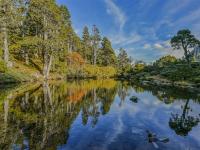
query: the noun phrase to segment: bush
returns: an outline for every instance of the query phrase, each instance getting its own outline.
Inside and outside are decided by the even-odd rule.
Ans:
[[[136,72],[140,72],[144,70],[145,66],[145,64],[136,64],[134,69],[135,69]]]
[[[116,74],[116,70],[115,68],[110,66],[104,67],[95,66],[91,65],[86,65],[83,69],[85,75],[91,77],[101,78],[105,78],[114,77]]]
[[[5,73],[7,70],[6,64],[1,60],[0,61],[0,73]]]
[[[175,81],[185,81],[189,79],[194,76],[194,70],[187,66],[183,65],[174,65],[173,67],[169,67],[163,68],[162,72],[161,70],[161,75],[165,77],[170,80]]]
[[[200,83],[200,77],[195,77],[197,78],[193,78],[189,81],[196,83]]]
[[[156,61],[154,65],[161,67],[163,67],[167,66],[171,64],[173,64],[177,61],[176,57],[168,55],[169,56],[165,56]]]
[[[115,68],[110,66],[106,67],[102,67],[90,65],[86,65],[82,66],[78,66],[80,67],[75,66],[71,66],[69,67],[67,72],[67,76],[71,78],[107,78],[114,77],[116,74],[116,70]]]

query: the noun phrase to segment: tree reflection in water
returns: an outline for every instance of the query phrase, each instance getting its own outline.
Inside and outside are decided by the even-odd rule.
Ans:
[[[192,111],[192,109],[188,106],[190,101],[189,98],[186,102],[185,106],[183,108],[183,113],[181,115],[177,114],[173,114],[173,112],[169,122],[169,126],[176,132],[176,134],[183,136],[187,136],[190,131],[191,131],[193,127],[197,126],[199,122],[199,118],[197,115],[196,117],[192,116],[189,115],[190,111]]]
[[[158,99],[166,104],[169,104],[179,100],[187,100],[183,109],[183,113],[180,115],[173,113],[169,121],[169,125],[178,135],[187,135],[192,129],[192,128],[198,124],[200,118],[190,115],[191,108],[189,106],[190,98],[199,104],[200,99],[197,95],[181,89],[175,89],[166,87],[162,87],[138,85],[135,83],[131,86],[126,82],[119,82],[112,80],[91,80],[87,81],[81,81],[49,83],[38,84],[18,87],[1,92],[0,93],[0,149],[23,149],[27,148],[34,149],[56,149],[58,145],[62,145],[67,143],[69,136],[69,131],[75,120],[80,115],[82,119],[82,124],[94,128],[98,123],[99,116],[105,115],[110,111],[112,103],[115,99],[116,95],[118,95],[120,99],[120,108],[130,94],[132,86],[137,94],[140,94],[147,91],[158,98]]]
[[[130,87],[127,82],[122,82],[122,83],[118,85],[118,96],[119,96],[121,101],[120,102],[119,106],[121,107],[122,106],[124,101],[125,101],[126,97],[130,95],[128,91]]]
[[[116,81],[112,80],[95,81],[91,80],[92,81],[78,82],[49,84],[45,82],[41,85],[39,85],[30,89],[20,92],[13,91],[15,96],[10,96],[9,94],[3,97],[3,102],[1,105],[1,113],[0,120],[1,124],[0,129],[1,136],[0,141],[0,149],[12,149],[18,148],[22,149],[26,148],[37,149],[44,149],[49,147],[55,150],[58,145],[66,144],[69,134],[69,129],[73,122],[80,112],[82,113],[82,121],[85,126],[88,122],[88,118],[91,118],[91,126],[93,127],[97,124],[100,114],[104,115],[108,112],[117,92]]]
[[[199,104],[200,102],[200,98],[198,94],[193,91],[188,91],[188,90],[175,87],[158,86],[142,85],[135,84],[133,85],[135,89],[144,89],[147,91],[149,91],[161,101],[162,101],[166,104],[168,104],[172,103],[176,101],[180,101],[181,100],[186,101],[184,107],[182,107],[183,110],[181,115],[177,114],[176,114],[172,112],[171,116],[169,120],[169,125],[171,129],[175,131],[177,135],[186,136],[187,136],[190,131],[191,131],[193,127],[197,126],[200,121],[200,116],[196,116],[190,115],[190,112],[192,112],[192,108],[189,105],[189,103],[191,99],[195,102]]]

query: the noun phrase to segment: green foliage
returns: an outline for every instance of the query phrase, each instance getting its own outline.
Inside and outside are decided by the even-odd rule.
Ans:
[[[134,68],[135,71],[138,72],[142,72],[140,71],[144,70],[145,66],[145,64],[141,63],[143,64],[136,64]]]
[[[192,76],[191,68],[188,68],[190,67],[183,65],[179,65],[181,66],[174,66],[170,68],[168,67],[165,68],[159,73],[163,76],[170,80],[175,81],[182,81],[187,79],[190,78],[191,74]]]
[[[167,80],[175,82],[185,82],[200,83],[200,68],[199,70],[200,64],[195,63],[194,65],[192,62],[191,66],[188,66],[188,65],[185,61],[179,60],[172,56],[164,56],[158,60],[152,65],[145,65],[142,63],[136,64],[134,68],[129,74],[133,76],[133,78],[141,80],[150,80],[156,78],[154,79],[163,80]]]
[[[84,47],[83,45],[82,55],[85,60],[89,63],[91,64],[92,62],[92,51],[91,38],[88,27],[86,25],[83,30],[82,40]]]
[[[7,71],[7,67],[5,63],[0,59],[0,73],[5,73]]]
[[[0,56],[6,55],[5,54],[6,49],[10,59],[4,60],[4,62],[0,62],[0,71],[5,73],[6,69],[4,63],[9,66],[10,61],[13,61],[10,69],[18,69],[19,71],[19,75],[14,71],[11,73],[21,80],[21,74],[27,74],[29,77],[29,70],[20,70],[24,67],[28,67],[30,70],[35,71],[41,75],[46,79],[47,79],[52,75],[58,74],[63,76],[88,77],[110,77],[116,75],[116,68],[117,60],[115,52],[109,39],[105,37],[101,40],[100,32],[96,25],[93,26],[91,35],[88,27],[84,27],[82,39],[76,34],[72,26],[71,15],[67,7],[62,5],[58,5],[55,0],[1,0],[0,7],[0,21],[1,25],[0,42],[1,47],[0,50]],[[127,71],[131,68],[127,53],[125,57],[126,57],[121,72]],[[18,64],[23,65],[19,69],[15,65]]]
[[[0,57],[3,55],[3,51],[1,47],[0,48]],[[1,35],[0,38],[0,45],[2,45]],[[0,59],[1,59],[2,58],[0,58]]]
[[[116,69],[113,67],[107,66],[109,67],[101,67],[88,65],[84,67],[84,71],[86,74],[86,76],[89,76],[99,78],[103,77],[104,78],[114,77],[116,74]]]
[[[117,61],[117,58],[113,49],[111,43],[107,37],[104,37],[102,41],[102,47],[99,51],[97,61],[98,61],[98,65],[99,64],[102,66],[111,66],[111,65],[115,66]]]
[[[128,56],[127,52],[122,48],[120,48],[120,51],[117,57],[117,61],[118,59],[117,64],[118,72],[119,76],[126,76],[131,69],[132,68],[131,64],[131,60]]]
[[[177,35],[176,35],[172,38],[170,42],[171,42],[171,45],[174,49],[181,50],[183,49],[184,51],[185,58],[189,64],[190,60],[190,53],[189,49],[192,48],[194,48],[198,43],[199,45],[199,41],[195,38],[195,36],[191,34],[191,31],[187,29],[184,29],[177,32]]]
[[[20,73],[14,71],[10,71],[2,74],[0,74],[0,83],[18,83],[26,81],[30,81],[32,78],[28,75]]]
[[[60,8],[61,15],[62,19],[62,24],[66,26],[71,26],[71,17],[70,13],[68,9],[65,5],[61,5]]]
[[[156,61],[154,65],[158,65],[156,66],[161,67],[167,66],[177,61],[176,57],[168,55],[169,56],[165,56]]]
[[[86,78],[84,77],[93,78],[107,78],[114,77],[116,74],[117,73],[115,68],[110,66],[106,67],[100,67],[92,65],[85,65],[83,66],[79,69],[74,69],[74,67],[73,66],[68,68],[67,76],[70,78]]]

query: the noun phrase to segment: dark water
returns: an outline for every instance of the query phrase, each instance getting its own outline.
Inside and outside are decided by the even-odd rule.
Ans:
[[[119,82],[112,80],[102,80],[97,81],[91,80],[90,81],[46,83],[42,84],[29,85],[25,85],[18,87],[14,87],[0,88],[0,149],[10,150],[11,149],[17,150],[26,149],[31,149],[35,150],[46,149],[52,150],[56,149],[61,150],[152,150],[157,148],[163,150],[200,150],[200,126],[198,125],[200,117],[200,94],[185,90],[175,88],[144,86],[135,84],[129,85],[124,82]],[[161,142],[149,143],[148,139],[147,130],[157,135],[155,140],[159,140],[159,138],[169,138],[169,142]],[[129,100],[132,96],[136,96],[139,100],[133,101]]]

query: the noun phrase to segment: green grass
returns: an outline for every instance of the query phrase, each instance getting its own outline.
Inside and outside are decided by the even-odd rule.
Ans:
[[[35,68],[27,66],[22,63],[18,61],[14,61],[14,64],[12,68],[7,68],[1,71],[0,72],[0,84],[7,83],[12,83],[25,82],[32,81],[36,80],[35,73],[39,74],[37,70]]]

